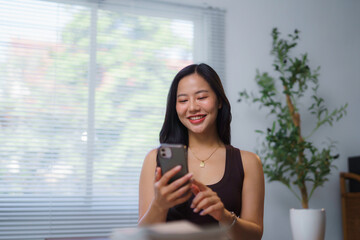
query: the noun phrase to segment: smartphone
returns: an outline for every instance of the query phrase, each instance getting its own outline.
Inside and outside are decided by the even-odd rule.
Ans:
[[[159,148],[158,147],[157,160],[157,165],[160,166],[163,175],[168,171],[175,167],[175,166],[180,165],[182,166],[181,170],[173,177],[172,177],[168,183],[170,183],[180,178],[188,173],[187,151],[187,147],[185,145],[179,144],[161,144]]]

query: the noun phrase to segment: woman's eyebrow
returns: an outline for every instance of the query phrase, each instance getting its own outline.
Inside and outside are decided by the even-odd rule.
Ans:
[[[201,94],[199,93],[210,92],[207,90],[200,90],[194,93],[197,94]],[[182,94],[178,94],[177,97],[187,96],[189,95],[184,93]]]
[[[200,90],[194,93],[197,94],[205,92],[210,92],[207,90]]]
[[[178,94],[177,97],[188,96],[187,94]]]

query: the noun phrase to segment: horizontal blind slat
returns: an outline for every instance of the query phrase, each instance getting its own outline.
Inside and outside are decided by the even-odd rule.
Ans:
[[[199,60],[209,63],[223,76],[224,62],[224,11],[157,2],[140,1],[129,4],[125,1],[104,1],[100,3],[93,1],[56,0],[52,1],[26,0],[8,1],[0,0],[0,107],[0,239],[42,239],[52,237],[108,236],[112,228],[136,226],[138,215],[138,181],[144,156],[153,148],[158,147],[158,136],[164,116],[167,91],[176,72],[185,66]],[[209,59],[194,59],[195,30],[203,27],[209,29],[209,35],[204,37],[207,42]],[[94,12],[98,14],[97,29],[91,27],[91,17]],[[89,67],[91,53],[96,53],[96,64]],[[89,37],[96,32],[96,43],[92,45]],[[96,79],[93,83],[88,83],[89,78]],[[94,105],[89,104],[89,99],[94,99]],[[95,95],[89,95],[89,87]]]

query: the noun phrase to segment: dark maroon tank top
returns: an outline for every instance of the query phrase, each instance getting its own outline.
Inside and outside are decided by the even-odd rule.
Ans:
[[[208,186],[215,192],[216,192],[222,201],[225,207],[229,211],[233,211],[238,217],[241,213],[242,197],[242,189],[243,185],[244,173],[240,150],[230,145],[226,145],[226,159],[224,175],[222,179],[218,182],[214,184]],[[208,225],[217,223],[219,222],[209,215],[204,216],[200,216],[199,213],[194,213],[192,208],[190,208],[191,203],[194,197],[193,195],[189,200],[183,203],[169,209],[167,216],[167,221],[183,220],[187,220],[196,224],[201,225]]]

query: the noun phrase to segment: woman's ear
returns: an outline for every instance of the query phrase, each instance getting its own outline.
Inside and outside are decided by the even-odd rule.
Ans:
[[[221,109],[222,107],[222,102],[219,98],[218,102],[219,101],[218,105],[218,109]]]

